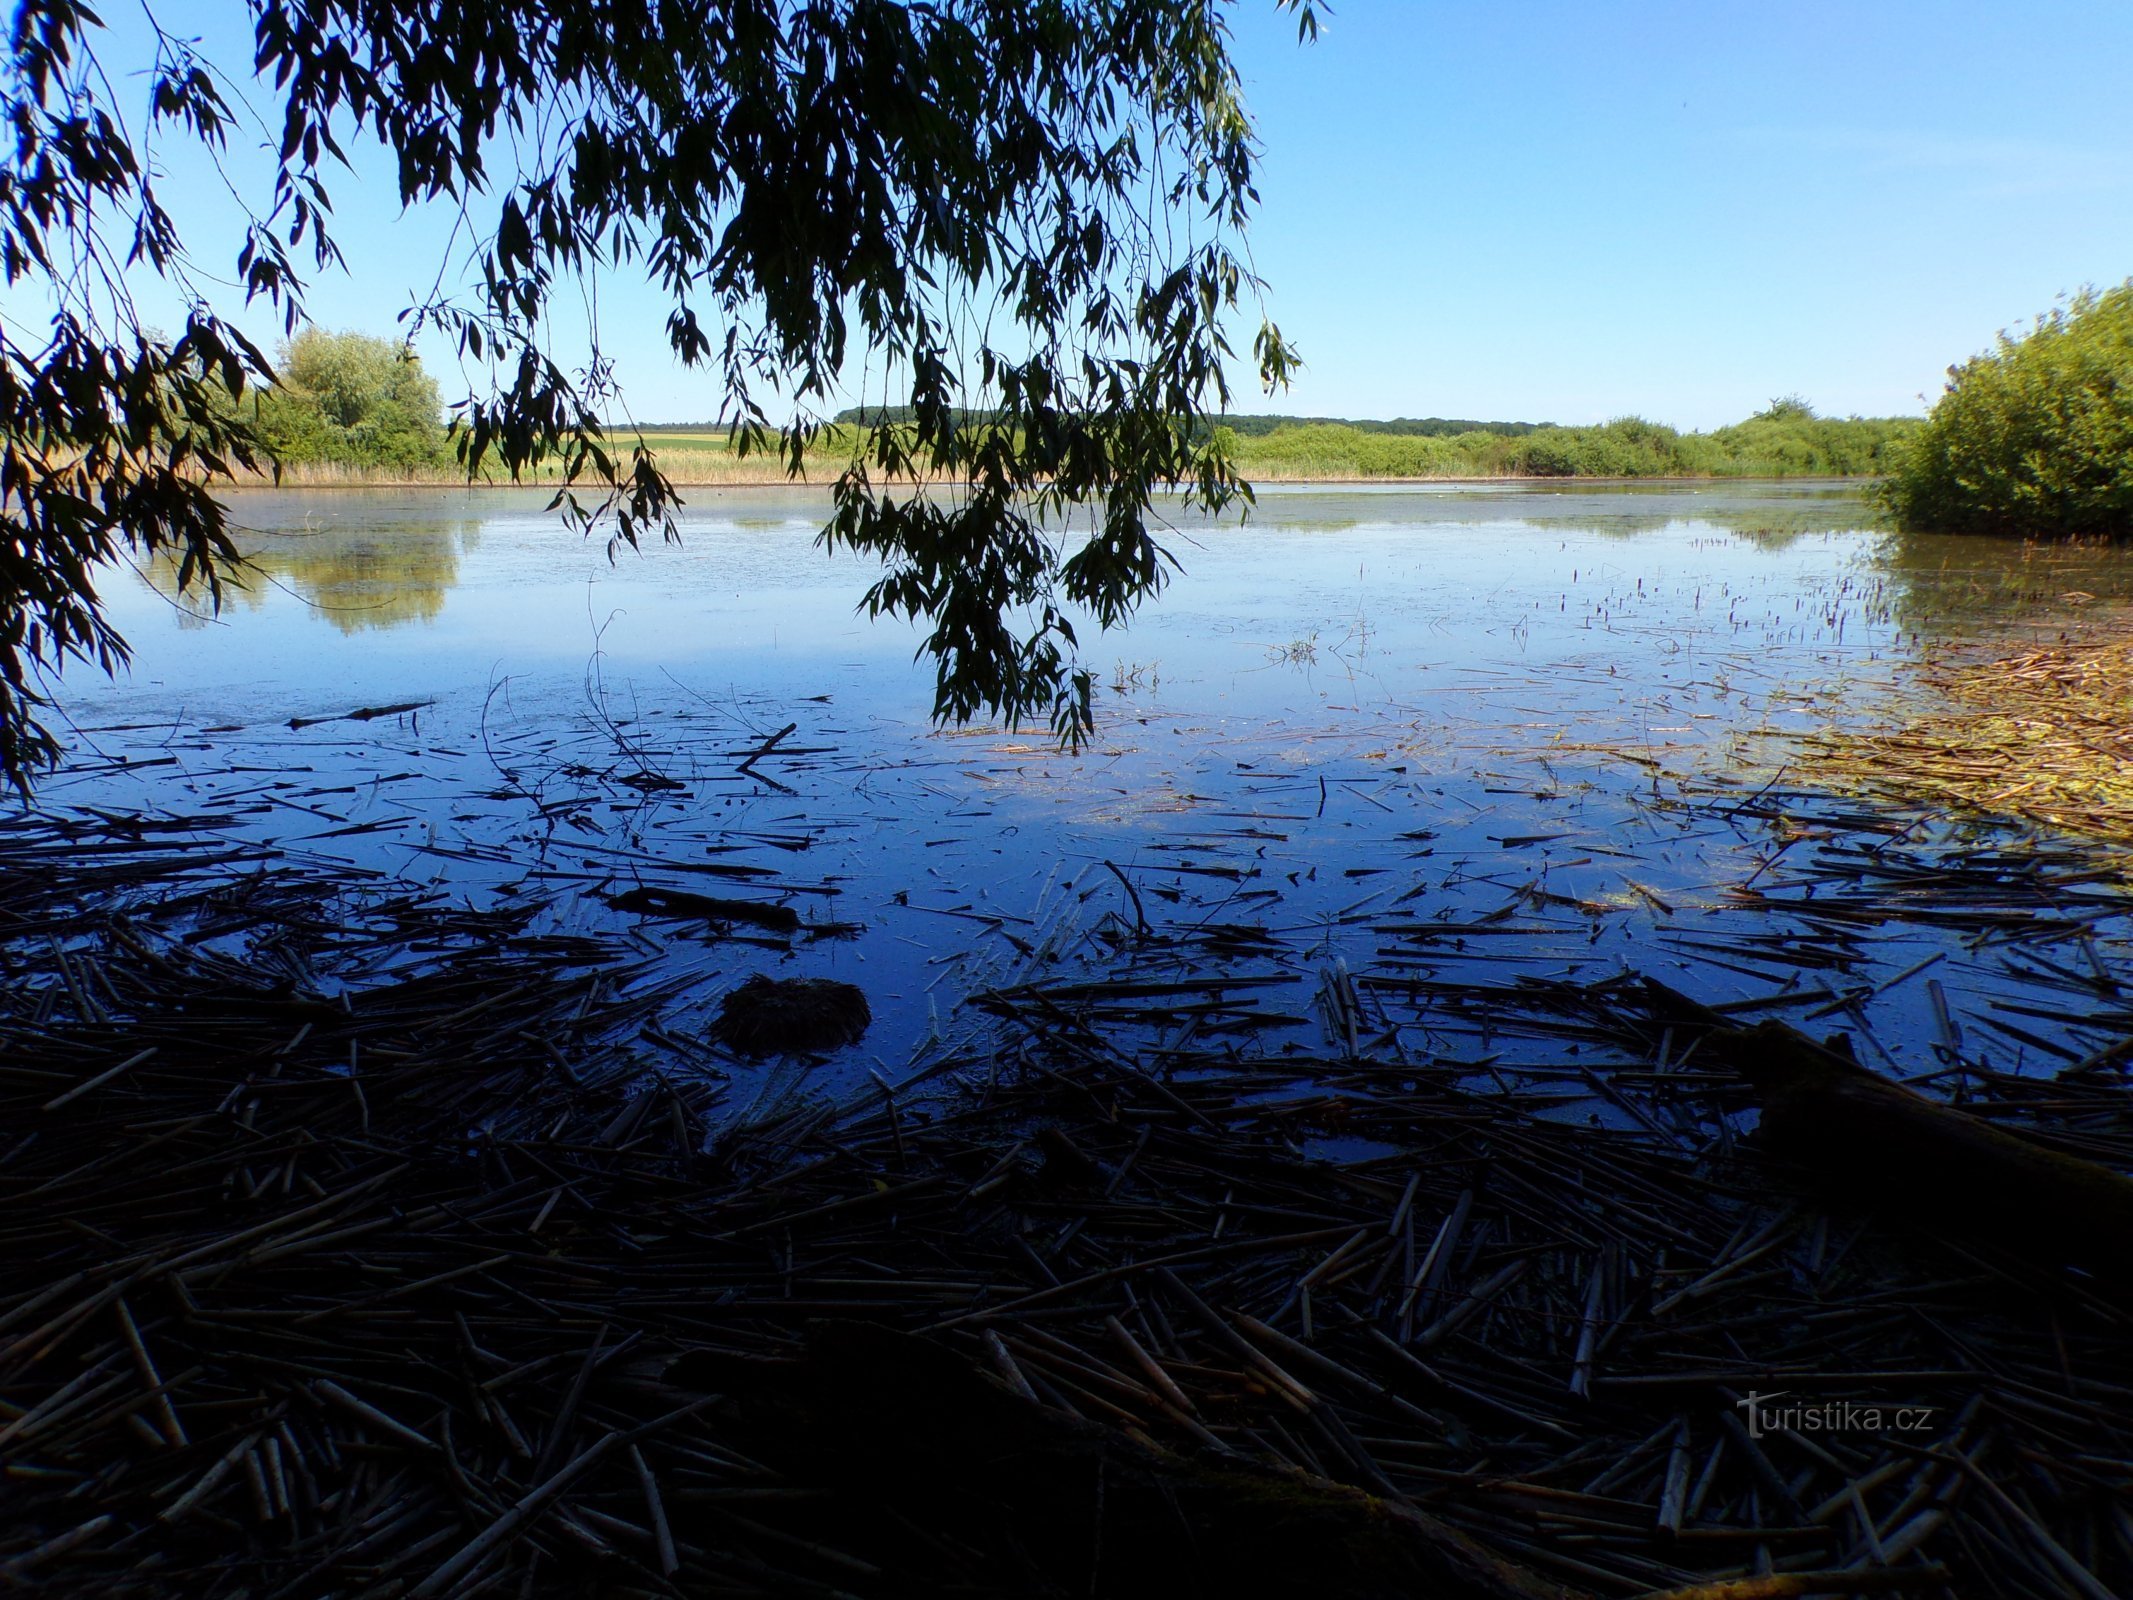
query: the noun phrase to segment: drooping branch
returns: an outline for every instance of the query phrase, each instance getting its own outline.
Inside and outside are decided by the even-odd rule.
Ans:
[[[459,206],[478,238],[467,281],[410,307],[408,330],[440,333],[490,382],[459,406],[458,451],[469,473],[561,471],[560,509],[629,543],[675,527],[676,496],[649,447],[608,433],[620,397],[598,342],[582,371],[571,372],[550,345],[559,290],[609,272],[641,273],[670,300],[665,332],[679,362],[712,372],[741,448],[777,448],[796,475],[850,371],[879,372],[909,419],[860,427],[824,538],[878,555],[890,569],[864,603],[929,623],[939,717],[1043,715],[1070,741],[1091,726],[1070,609],[1112,626],[1164,581],[1155,502],[1172,485],[1212,511],[1248,493],[1204,418],[1229,400],[1227,321],[1260,290],[1239,245],[1252,204],[1253,140],[1228,51],[1225,0],[628,0],[497,0],[248,0],[256,50],[250,73],[273,133],[273,177],[234,254],[244,294],[298,325],[308,273],[338,268],[331,179],[363,143],[383,149],[405,204]],[[272,466],[235,401],[272,377],[268,362],[188,280],[186,248],[96,61],[102,22],[74,0],[24,0],[9,43],[10,147],[0,159],[0,263],[9,283],[43,289],[57,308],[49,343],[0,327],[0,766],[19,782],[57,750],[40,721],[42,675],[75,659],[111,667],[125,652],[96,605],[90,574],[119,549],[178,547],[182,573],[210,584],[230,549],[212,478]],[[221,72],[160,27],[148,123],[219,151],[235,118]],[[196,308],[179,339],[152,336],[132,309],[130,275],[170,279]],[[1278,332],[1263,324],[1253,354],[1270,383],[1294,362]],[[1308,0],[1274,0],[1312,31]]]

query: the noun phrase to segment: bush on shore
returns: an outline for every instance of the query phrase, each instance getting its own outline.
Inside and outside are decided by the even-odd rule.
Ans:
[[[1900,527],[1948,532],[2054,536],[2133,533],[2133,279],[2104,293],[2086,290],[2036,321],[2021,337],[2002,332],[1994,349],[1950,370],[1948,384],[1919,434],[1903,450],[1880,495]]]
[[[437,386],[410,350],[394,341],[351,332],[331,333],[308,327],[282,347],[274,385],[253,401],[255,425],[275,460],[285,464],[321,463],[364,468],[407,469],[441,466],[450,461]]]

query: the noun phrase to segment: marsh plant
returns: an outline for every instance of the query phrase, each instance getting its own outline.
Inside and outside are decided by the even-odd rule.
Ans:
[[[1110,686],[1114,693],[1121,696],[1131,695],[1145,687],[1152,692],[1160,687],[1160,664],[1157,660],[1146,663],[1130,662],[1120,658],[1116,664]]]

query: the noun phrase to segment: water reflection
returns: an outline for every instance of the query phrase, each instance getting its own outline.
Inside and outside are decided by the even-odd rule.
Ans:
[[[406,623],[433,621],[443,610],[447,597],[461,577],[462,560],[479,544],[482,522],[477,518],[426,518],[407,517],[345,525],[307,520],[294,526],[240,530],[236,540],[246,564],[229,578],[222,611],[261,609],[273,589],[291,593],[344,634],[390,629]],[[175,604],[181,627],[199,629],[214,619],[205,592],[180,593],[177,556],[166,550],[144,566],[143,575],[153,588]]]
[[[2084,607],[2133,603],[2133,564],[2116,544],[2048,544],[1888,531],[1855,483],[1729,483],[1265,487],[1244,525],[1173,512],[1171,541],[1192,577],[1136,623],[1145,634],[1241,635],[1277,645],[1367,611],[1390,645],[1422,657],[1444,654],[1451,631],[1515,626],[1522,655],[1528,628],[1622,629],[1632,623],[1693,635],[1721,624],[1701,608],[1722,593],[1726,629],[1749,618],[1747,587],[1775,584],[1789,596],[1765,621],[1781,632],[1796,601],[1831,639],[1873,640],[1845,630],[1856,622],[1928,642],[2017,628],[2047,638]],[[545,496],[435,493],[257,495],[239,501],[240,547],[250,562],[224,613],[268,612],[276,592],[295,600],[280,628],[323,619],[344,635],[373,635],[442,618],[454,590],[480,590],[456,630],[519,651],[567,633],[573,650],[592,649],[586,584],[596,586],[599,608],[627,604],[650,649],[778,649],[850,636],[859,650],[850,606],[869,576],[823,558],[812,537],[828,507],[823,490],[807,487],[699,493],[684,515],[684,546],[612,564],[541,509]],[[175,561],[152,561],[142,574],[192,631],[209,621],[203,595],[178,596]],[[1189,654],[1180,640],[1150,637],[1126,648]],[[1582,650],[1582,631],[1557,642]],[[1595,543],[1617,552],[1596,562]]]
[[[2064,627],[2076,613],[2096,606],[2133,604],[2133,566],[2122,543],[2094,540],[2047,543],[1963,535],[1904,532],[1888,535],[1880,549],[1879,564],[1891,577],[1895,621],[1912,634],[1938,639],[1967,637],[1982,628],[2020,627],[2031,634],[2048,635]]]
[[[278,588],[346,635],[370,633],[439,618],[454,588],[472,577],[466,565],[487,529],[504,529],[510,553],[495,573],[520,591],[549,585],[576,566],[561,547],[576,542],[526,496],[415,491],[386,494],[261,493],[238,502],[239,546],[252,566],[233,584],[225,613],[261,610]],[[1667,534],[1738,542],[1773,554],[1804,538],[1872,530],[1875,517],[1851,483],[1593,485],[1267,486],[1241,529],[1249,535],[1376,536],[1471,530],[1495,542],[1500,535],[1584,536],[1625,543]],[[686,557],[644,574],[663,589],[706,582],[727,596],[777,588],[836,584],[811,538],[829,509],[822,490],[802,485],[780,490],[701,492],[684,515]],[[1173,542],[1196,571],[1240,526],[1177,512],[1172,519]],[[151,587],[176,606],[180,627],[196,630],[211,620],[203,595],[179,596],[175,561],[157,558],[142,573]],[[565,565],[552,567],[544,555],[521,567],[519,556],[554,549]]]
[[[1523,517],[1524,525],[1542,531],[1582,531],[1625,540],[1687,526],[1744,541],[1760,549],[1779,551],[1806,537],[1876,531],[1886,526],[1880,513],[1851,485],[1787,495],[1752,491],[1725,497],[1699,492],[1670,498],[1655,505],[1612,506],[1596,495],[1582,500],[1575,510]],[[1657,498],[1645,490],[1638,502]]]
[[[1620,540],[1690,528],[1716,536],[1741,538],[1759,548],[1777,550],[1804,536],[1876,531],[1885,526],[1881,514],[1865,498],[1855,482],[1714,482],[1650,484],[1488,484],[1373,486],[1264,485],[1248,517],[1249,524],[1291,532],[1336,534],[1389,526],[1492,525],[1545,533],[1587,533]]]

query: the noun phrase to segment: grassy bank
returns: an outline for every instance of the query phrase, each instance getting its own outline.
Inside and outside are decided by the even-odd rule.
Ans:
[[[320,488],[433,486],[442,488],[507,487],[514,483],[537,486],[561,484],[563,473],[553,464],[525,472],[516,480],[496,471],[486,471],[470,484],[465,468],[450,461],[410,468],[347,465],[328,462],[284,463],[278,481],[281,487]],[[792,480],[776,455],[740,455],[717,444],[692,440],[678,444],[655,438],[648,441],[657,454],[659,466],[675,483],[685,486],[738,486],[783,484]],[[808,457],[805,481],[826,485],[833,482],[848,458],[841,454],[814,452]],[[237,480],[249,486],[265,486],[274,481],[262,475]]]

